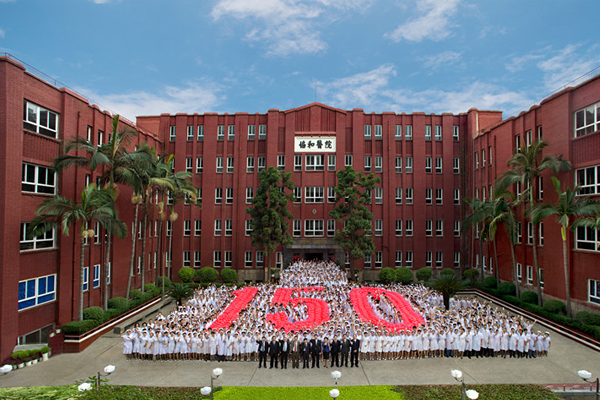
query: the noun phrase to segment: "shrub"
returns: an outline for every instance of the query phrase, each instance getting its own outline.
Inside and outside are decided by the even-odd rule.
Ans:
[[[144,292],[151,292],[156,290],[157,288],[155,284],[153,283],[148,283],[144,285]]]
[[[123,297],[115,297],[110,299],[109,299],[107,303],[109,309],[116,309],[124,311],[127,310],[127,300]]]
[[[382,283],[387,284],[388,284],[394,281],[396,276],[395,277],[395,272],[392,268],[388,267],[383,267],[379,274],[379,279]]]
[[[498,285],[498,293],[501,295],[514,295],[516,292],[516,286],[511,282],[503,282]]]
[[[27,357],[28,355],[26,351],[20,350],[22,351],[16,351],[12,353],[10,357],[15,360],[21,360]]]
[[[142,303],[144,303],[148,301],[154,297],[153,293],[151,292],[147,292],[142,295],[141,299],[140,299]]]
[[[583,324],[588,325],[596,325],[596,326],[600,325],[600,315],[584,311],[581,311],[576,314],[575,318],[583,323]]]
[[[441,275],[455,275],[455,271],[451,268],[444,268],[438,273]]]
[[[165,291],[166,290],[167,290],[171,287],[172,283],[170,279],[167,277],[159,276],[158,278],[157,276],[156,286],[158,289],[162,291],[163,281],[164,280]]]
[[[105,321],[105,317],[104,310],[100,307],[88,307],[90,308],[85,308],[83,311],[83,319],[86,320],[94,320],[98,322],[98,324],[102,323]]]
[[[496,288],[497,286],[497,279],[494,277],[486,277],[483,282],[485,288]]]
[[[520,307],[523,305],[523,302],[518,298],[514,296],[510,295],[502,295],[501,298],[502,299]]]
[[[130,292],[130,299],[135,300],[139,299],[142,297],[143,293],[138,289],[132,289]]]
[[[218,272],[215,268],[206,266],[200,269],[201,270],[196,271],[196,279],[200,281],[202,283],[212,283],[216,281],[218,277]]]
[[[229,268],[227,268],[221,271],[221,277],[224,283],[233,283],[237,281],[238,277],[237,271],[233,269]]]
[[[538,302],[538,296],[536,292],[532,291],[524,291],[521,295],[521,300],[524,302],[532,304],[537,304]]]
[[[417,280],[422,281],[427,281],[431,278],[432,272],[431,268],[424,267],[417,270],[416,275]]]
[[[46,346],[45,346],[41,348],[40,351],[42,354],[46,354],[50,351],[50,347]]]
[[[76,334],[78,335],[88,331],[99,325],[97,321],[93,320],[85,320],[81,321],[72,321],[66,324],[62,325],[61,330],[66,334]]]
[[[410,283],[413,279],[413,271],[410,269],[406,267],[401,267],[395,270],[396,280],[400,282],[405,285]]]
[[[551,313],[556,314],[566,311],[566,307],[564,303],[558,300],[547,300],[543,305],[544,310]]]
[[[114,308],[110,308],[105,311],[104,312],[105,320],[108,320],[113,318],[121,314],[122,312],[122,310]]]
[[[178,276],[182,282],[186,283],[190,283],[194,279],[195,273],[194,269],[190,267],[182,267],[178,272]]]
[[[475,269],[466,269],[465,271],[464,269],[463,276],[464,278],[470,280],[468,281],[475,282],[479,277],[479,270]]]
[[[133,299],[128,302],[128,309],[132,309],[137,307],[142,304],[142,303],[141,299]]]
[[[213,284],[216,286],[214,287],[218,288],[222,286],[222,283],[218,282]]]
[[[200,287],[204,288],[208,288],[209,285],[210,287],[210,283],[206,282],[202,282],[201,284],[200,282]]]

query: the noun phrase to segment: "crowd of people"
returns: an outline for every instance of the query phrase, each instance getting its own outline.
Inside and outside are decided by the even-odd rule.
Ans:
[[[235,299],[236,286],[198,288],[185,305],[176,307],[166,316],[159,313],[156,318],[125,332],[123,352],[129,359],[166,361],[185,360],[228,361],[259,361],[259,367],[267,368],[267,357],[271,368],[287,368],[289,362],[292,368],[309,368],[332,367],[357,367],[360,360],[393,360],[414,358],[451,357],[505,357],[529,358],[546,356],[551,346],[550,334],[532,330],[535,323],[513,316],[486,302],[473,298],[451,298],[449,310],[445,310],[441,294],[421,285],[408,285],[392,284],[382,288],[402,295],[422,318],[423,324],[399,330],[361,319],[349,300],[350,291],[362,285],[348,282],[345,272],[332,262],[320,261],[297,261],[281,272],[278,284],[257,284],[258,291],[227,328],[212,329],[212,325],[223,311]],[[308,306],[305,299],[323,299],[328,306],[328,318],[322,323],[309,329],[291,330],[276,327],[266,316],[284,312],[290,324],[308,319]],[[384,293],[380,295],[369,295],[367,299],[377,318],[394,323],[402,323],[402,316]],[[319,286],[320,290],[294,290],[288,302],[273,304],[275,290],[302,288]]]

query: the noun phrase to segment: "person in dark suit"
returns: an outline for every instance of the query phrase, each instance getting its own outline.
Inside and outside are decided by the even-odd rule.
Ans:
[[[299,341],[297,336],[296,335],[290,344],[290,348],[292,364],[292,368],[294,369],[298,369],[299,367],[299,362],[301,351],[301,344],[303,344]]]
[[[271,342],[269,344],[270,367],[270,369],[272,369],[274,364],[275,368],[278,368],[278,359],[280,350],[279,343],[275,338],[273,335]]]
[[[322,350],[322,342],[320,339],[316,338],[312,338],[310,342],[311,355],[312,363],[312,368],[316,367],[320,369],[320,358]]]
[[[303,369],[308,368],[309,366],[309,361],[311,352],[311,348],[310,344],[307,339],[308,338],[304,338],[303,342],[301,343],[300,352],[302,356],[303,362]]]
[[[338,367],[340,366],[339,361],[339,355],[341,348],[341,344],[340,339],[339,341],[335,335],[334,336],[331,342],[331,367]]]
[[[280,356],[280,364],[282,369],[287,369],[288,357],[288,356],[290,352],[290,342],[288,342],[288,338],[284,336],[284,339],[279,342]]]
[[[258,351],[259,349],[259,368],[261,368],[261,366],[267,367],[266,363],[267,361],[267,356],[269,348],[269,344],[267,342],[265,337],[263,336],[261,341],[258,341],[259,346]]]
[[[347,338],[346,334],[345,333],[342,337],[340,348],[341,350],[341,366],[349,367],[348,366],[348,360],[351,347],[351,340]]]
[[[360,347],[360,342],[362,342],[358,339],[356,334],[355,334],[352,341],[351,346],[351,355],[350,359],[351,363],[351,367],[355,367],[354,366],[358,367],[358,358]]]

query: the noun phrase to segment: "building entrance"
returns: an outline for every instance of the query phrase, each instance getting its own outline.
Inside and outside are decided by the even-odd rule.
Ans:
[[[323,260],[324,258],[324,253],[322,252],[315,253],[311,252],[307,252],[306,254],[305,252],[305,259],[308,260]]]

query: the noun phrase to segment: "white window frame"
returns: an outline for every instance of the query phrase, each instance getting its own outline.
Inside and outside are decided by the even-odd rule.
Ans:
[[[396,251],[395,254],[395,267],[398,268],[402,267],[402,251]]]
[[[250,205],[254,197],[254,187],[247,187],[246,190],[245,203]]]
[[[375,187],[375,203],[378,204],[382,204],[383,202],[383,187]]]
[[[375,229],[374,230],[375,236],[383,236],[383,220],[381,219],[378,219],[374,220]]]
[[[18,311],[24,310],[51,302],[56,301],[57,281],[57,273],[23,280],[18,282]],[[21,289],[23,287],[23,298],[20,297]],[[29,288],[31,288],[32,294],[29,294]]]
[[[574,112],[574,137],[580,137],[600,130],[600,102],[598,102],[581,109]]]
[[[187,219],[185,221],[184,219],[184,224],[183,235],[186,236],[191,236],[191,220]]]
[[[266,168],[266,157],[264,156],[258,156],[257,159],[257,171],[260,172]]]
[[[435,140],[437,141],[441,141],[442,139],[442,126],[440,125],[435,125]]]
[[[223,189],[219,187],[217,188],[215,188],[215,204],[222,204],[223,202]]]
[[[197,141],[203,141],[204,137],[204,125],[198,125],[197,130]]]
[[[54,138],[58,137],[60,117],[60,114],[57,113],[38,105],[29,101],[24,101],[24,128],[35,132],[42,135]],[[46,124],[42,126],[42,115],[46,114]],[[54,120],[54,124],[50,124],[51,120]]]
[[[171,141],[175,141],[176,139],[176,127],[175,125],[171,125],[169,128],[169,140]]]
[[[594,303],[596,304],[600,304],[600,280],[588,279],[588,302]]]
[[[405,172],[408,173],[412,173],[413,171],[413,157],[405,157]]]
[[[233,204],[233,189],[232,187],[228,187],[226,188],[225,189],[225,196],[226,194],[225,200],[225,204]]]
[[[396,220],[395,221],[395,236],[399,237],[402,236],[403,221],[402,219],[398,219]]]
[[[219,156],[217,157],[216,158],[216,173],[222,173],[223,171],[223,157]]]
[[[442,157],[436,157],[435,162],[435,167],[437,175],[442,173],[442,166],[443,162],[442,161]]]
[[[186,133],[187,131],[187,141],[193,141],[194,139],[194,132],[193,125],[188,125],[187,128]]]
[[[196,172],[197,174],[201,174],[203,171],[203,157],[197,157],[196,160]]]
[[[20,245],[20,252],[29,251],[33,251],[49,249],[54,249],[56,244],[55,241],[55,234],[56,228],[53,228],[42,235],[37,236],[30,239],[27,238],[27,228],[29,224],[28,222],[21,222]]]
[[[412,268],[413,264],[413,251],[406,251],[405,254],[405,266],[408,268]]]
[[[304,226],[304,237],[324,237],[324,220],[320,219],[306,219]]]
[[[432,129],[431,125],[427,124],[429,125],[425,125],[425,133],[424,138],[425,136],[425,140],[431,140],[432,136]]]
[[[305,189],[305,203],[324,203],[324,187],[320,186],[306,186]]]
[[[410,188],[406,188],[406,192],[405,201],[406,204],[413,204],[413,189],[411,186]]]
[[[395,172],[398,173],[402,173],[402,157],[398,156],[396,156],[395,159]]]
[[[372,160],[371,156],[365,156],[364,159],[364,171],[367,172],[371,172],[372,170]]]
[[[220,219],[215,219],[214,222],[214,236],[221,236],[222,232],[222,220]]]
[[[25,193],[31,193],[47,195],[56,195],[57,176],[55,172],[49,167],[23,162],[22,167],[22,180],[21,191]],[[52,183],[47,183],[52,180]]]
[[[248,140],[253,140],[255,139],[256,127],[255,125],[248,125]]]
[[[397,205],[401,205],[403,196],[402,197],[403,191],[401,187],[397,187],[396,189],[395,187],[395,204]]]
[[[227,173],[233,173],[234,171],[234,157],[227,157]]]
[[[225,134],[225,125],[218,125],[217,128],[217,140],[220,141],[224,140]]]
[[[201,232],[202,228],[201,229],[202,223],[201,225],[201,220],[197,219],[194,223],[194,236],[198,237],[201,236]]]
[[[213,267],[216,268],[221,268],[222,266],[221,250],[216,250],[214,251],[213,252]]]
[[[305,170],[308,171],[324,171],[325,167],[324,162],[324,155],[306,155],[305,166]]]
[[[328,157],[328,170],[331,171],[335,171],[336,169],[336,155],[334,154],[329,154]]]
[[[280,170],[285,170],[285,155],[280,155],[282,154],[278,155],[277,156],[277,169]]]
[[[413,132],[412,125],[405,125],[405,140],[412,140],[413,134]]]
[[[405,222],[405,234],[408,238],[409,237],[413,236],[413,220],[411,219],[407,219]]]
[[[353,164],[353,155],[351,154],[346,154],[345,157],[345,166],[352,166]]]

